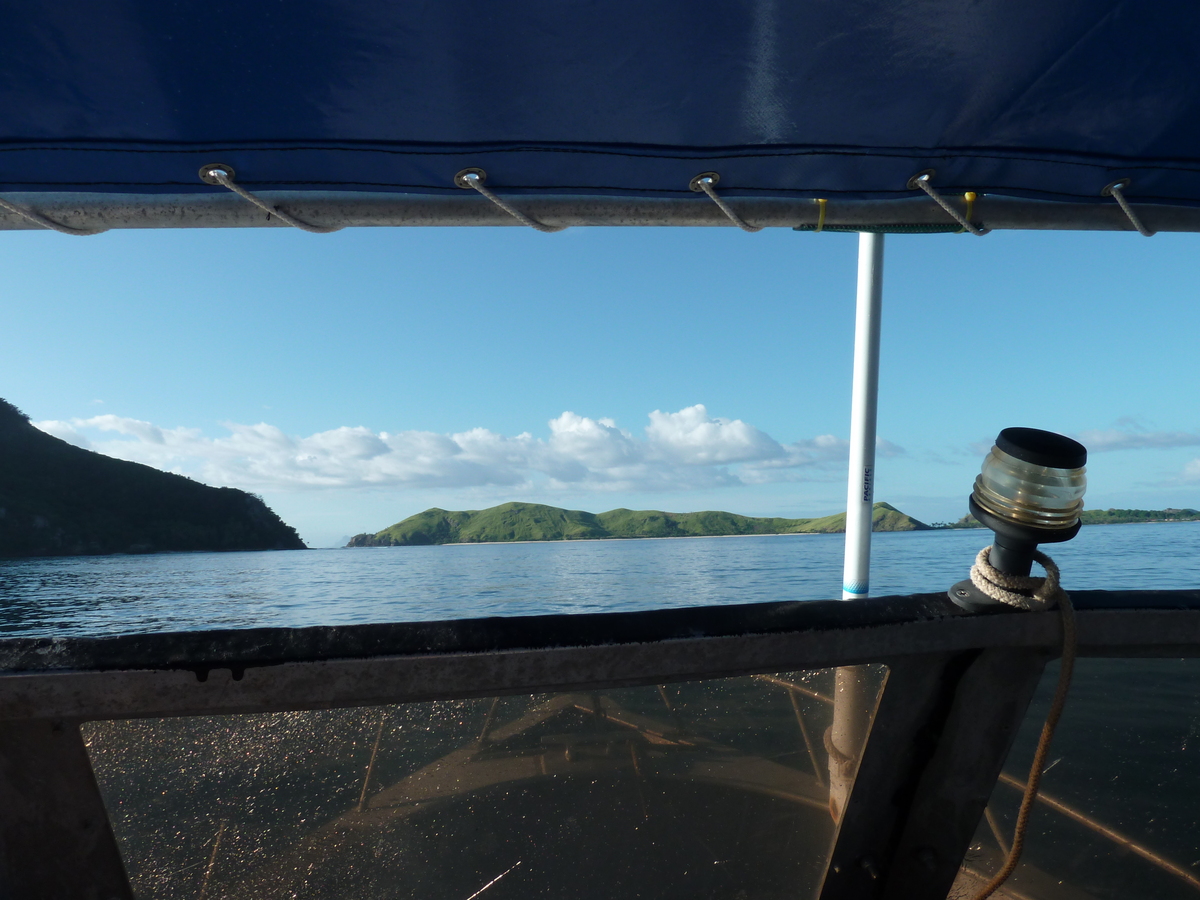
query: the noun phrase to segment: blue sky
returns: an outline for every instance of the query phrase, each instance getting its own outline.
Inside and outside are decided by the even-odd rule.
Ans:
[[[572,229],[552,236],[518,228],[360,229],[319,236],[288,230],[129,231],[82,238],[46,233],[7,233],[0,242],[7,299],[0,339],[0,393],[52,433],[99,451],[259,493],[314,546],[330,546],[348,534],[379,529],[427,507],[478,508],[517,498],[597,511],[622,506],[680,511],[715,508],[756,515],[821,515],[844,507],[857,238],[851,235],[712,229]],[[1200,506],[1200,353],[1199,236],[999,232],[985,235],[888,236],[886,248],[877,496],[929,522],[959,517],[986,444],[1005,425],[1030,425],[1077,435],[1090,447],[1089,506]]]

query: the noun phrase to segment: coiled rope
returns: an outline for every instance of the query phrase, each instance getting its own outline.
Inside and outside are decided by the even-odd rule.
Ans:
[[[108,229],[79,229],[57,223],[33,210],[29,210],[11,203],[6,200],[0,199],[0,208],[17,215],[43,228],[74,236],[89,236],[101,233]]]
[[[1035,801],[1053,735],[1063,711],[1071,680],[1076,656],[1077,642],[1074,610],[1068,595],[1061,587],[1059,569],[1050,557],[1036,550],[1032,556],[1046,571],[1045,577],[1016,576],[1001,572],[990,564],[990,546],[980,551],[971,570],[971,581],[978,590],[1001,603],[1025,610],[1037,611],[1053,609],[1056,604],[1061,613],[1063,636],[1061,662],[1058,681],[1051,705],[1040,735],[1018,814],[1012,842],[1003,866],[973,899],[980,900],[990,897],[1014,872],[1022,854],[1032,807]]]

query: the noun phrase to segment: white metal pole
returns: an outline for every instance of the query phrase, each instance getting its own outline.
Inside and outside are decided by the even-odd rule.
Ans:
[[[843,584],[843,600],[860,599],[869,595],[869,578],[875,459],[884,238],[883,234],[860,233],[859,240],[858,275],[852,394],[846,533]]]
[[[852,397],[843,598],[849,600],[868,597],[873,504],[884,236],[860,232]],[[867,674],[863,667],[842,667],[836,670],[832,728],[830,732],[830,810],[835,820],[839,820],[848,798],[867,730],[873,704]]]

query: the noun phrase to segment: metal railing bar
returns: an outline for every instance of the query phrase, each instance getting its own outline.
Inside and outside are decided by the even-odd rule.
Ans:
[[[1058,651],[1059,623],[1056,612],[974,615],[959,612],[943,594],[861,601],[769,605],[746,612],[732,608],[617,615],[618,622],[599,622],[592,616],[508,620],[496,635],[488,622],[440,623],[436,626],[361,626],[326,629],[266,629],[253,635],[231,635],[232,648],[223,647],[224,633],[135,636],[125,640],[0,641],[0,720],[52,717],[92,719],[314,709],[554,691],[592,690],[894,661],[915,656],[996,648]],[[1079,602],[1079,645],[1086,656],[1200,657],[1200,609],[1091,609]],[[460,626],[464,633],[447,645],[460,651],[429,652],[429,633],[453,634]],[[605,635],[614,642],[581,647],[574,639],[588,628]],[[524,649],[484,649],[487,644],[525,643]],[[675,612],[696,613],[700,625],[690,625]],[[527,625],[531,634],[522,639],[514,630]],[[698,636],[677,636],[690,627]],[[138,665],[139,650],[150,658]],[[728,634],[739,626],[749,633]],[[1075,592],[1082,602],[1090,592]]]
[[[367,802],[370,785],[374,769],[387,715],[385,711],[381,713],[368,764],[364,775],[362,787],[356,808],[357,812],[363,812]]]
[[[1011,883],[1006,883],[994,896],[1008,900],[1041,900],[1039,899],[1014,889]],[[989,876],[971,867],[964,865],[961,870],[978,880],[978,886],[981,887],[989,881]]]
[[[832,697],[820,693],[807,687],[770,675],[762,674],[754,677],[757,679],[776,686],[784,688],[790,692],[801,694],[826,704],[832,705],[834,701]]]
[[[1000,850],[1003,858],[1007,858],[1010,851],[1010,846],[990,805],[985,806],[984,815],[985,819]]]
[[[6,193],[4,199],[35,207],[44,215],[80,230],[209,227],[290,227],[276,216],[269,217],[237,196],[201,194],[117,194],[30,191]],[[396,192],[255,190],[264,201],[285,206],[293,215],[334,227],[483,226],[523,227],[522,223],[481,197]],[[947,214],[925,197],[884,200],[844,200],[821,193],[827,202],[819,205],[810,197],[736,197],[740,214],[765,227],[831,231],[917,231],[946,225]],[[521,194],[521,207],[532,217],[561,226],[735,226],[714,203],[698,204],[689,191],[686,197]],[[1129,231],[1129,220],[1117,204],[1033,200],[981,193],[976,202],[990,229]],[[1160,232],[1200,232],[1200,208],[1138,203],[1138,213]],[[18,214],[0,209],[0,230],[28,230],[42,228]]]
[[[802,737],[805,747],[813,767],[814,775],[819,786],[824,786],[825,782],[822,772],[822,766],[809,733],[795,692],[790,690],[788,694]]]
[[[708,639],[792,636],[803,645],[813,639],[835,652],[821,654],[841,666],[878,657],[939,651],[941,641],[948,649],[996,646],[1057,646],[1058,615],[1003,611],[993,614],[970,614],[951,603],[943,592],[866,599],[852,604],[835,601],[761,603],[615,613],[533,616],[368,625],[241,629],[87,637],[23,637],[0,639],[0,679],[12,674],[145,669],[188,671],[203,679],[210,670],[227,669],[237,673],[284,663],[325,662],[402,657],[410,658],[517,650],[564,650],[651,643],[689,643]],[[1080,651],[1110,654],[1110,649],[1192,647],[1200,654],[1200,591],[1071,591],[1080,616]],[[874,637],[885,634],[894,650],[881,649]],[[871,654],[850,659],[857,642]],[[813,668],[806,662],[791,668]]]
[[[1153,864],[1179,878],[1200,892],[1200,878],[1184,867],[1170,860],[1131,838],[1107,826],[1090,816],[1066,804],[1043,791],[1038,791],[1037,801]],[[1025,791],[1026,782],[1002,771],[999,781],[1020,791]]]
[[[216,865],[221,842],[228,823],[225,819],[220,821],[218,829],[212,841],[212,849],[204,872],[200,890],[198,894],[198,900],[205,900],[210,880]]]

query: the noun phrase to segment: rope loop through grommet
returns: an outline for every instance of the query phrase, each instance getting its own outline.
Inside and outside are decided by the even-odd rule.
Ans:
[[[554,233],[566,230],[567,226],[549,226],[532,218],[513,207],[499,197],[485,185],[487,174],[482,168],[468,168],[462,170],[454,176],[454,182],[458,187],[466,189],[474,189],[497,206],[522,223],[542,233]]]
[[[689,189],[695,192],[704,192],[734,224],[742,230],[751,233],[756,233],[762,230],[764,226],[753,226],[744,221],[715,191],[715,185],[720,181],[720,176],[714,172],[706,172],[693,177],[689,183]]]
[[[910,190],[919,189],[923,191],[967,231],[976,236],[982,236],[988,233],[990,229],[974,225],[969,217],[972,211],[975,198],[973,194],[968,198],[965,194],[968,210],[968,215],[964,216],[948,203],[940,193],[931,185],[931,178],[936,174],[935,170],[929,169],[918,173],[908,180],[907,186]]]
[[[818,205],[819,210],[817,223],[814,229],[813,233],[821,233],[825,226],[827,207],[827,199],[820,198],[815,201]]]
[[[320,234],[332,233],[341,230],[341,226],[328,227],[312,225],[302,221],[279,209],[270,205],[263,200],[239,185],[233,180],[235,176],[233,168],[224,164],[208,164],[200,168],[199,176],[205,183],[222,186],[248,201],[269,215],[274,215],[286,224],[306,232]]]
[[[978,554],[970,572],[971,580],[975,587],[992,599],[1009,606],[1029,611],[1053,610],[1066,594],[1061,588],[1059,568],[1049,556],[1036,550],[1032,557],[1047,571],[1044,577],[1011,575],[1000,571],[990,564],[990,547],[985,547]]]
[[[17,215],[43,228],[65,234],[76,236],[89,236],[102,233],[108,229],[79,229],[56,222],[35,211],[18,206],[4,199],[0,199],[0,208]]]
[[[1156,232],[1146,227],[1123,195],[1123,190],[1131,184],[1131,178],[1122,178],[1108,185],[1101,191],[1101,195],[1113,197],[1134,227],[1142,236],[1149,237],[1153,236]]]
[[[1017,867],[1023,850],[1032,808],[1036,798],[1053,736],[1064,709],[1073,673],[1077,649],[1076,625],[1073,606],[1067,593],[1061,589],[1059,570],[1049,556],[1035,550],[1033,557],[1047,572],[1044,578],[1011,575],[999,571],[990,564],[990,546],[979,552],[971,571],[971,581],[977,589],[1001,603],[1026,610],[1048,610],[1056,604],[1060,612],[1063,632],[1061,662],[1057,686],[1036,749],[1014,828],[1014,835],[1003,866],[972,900],[985,900],[1001,887]]]

